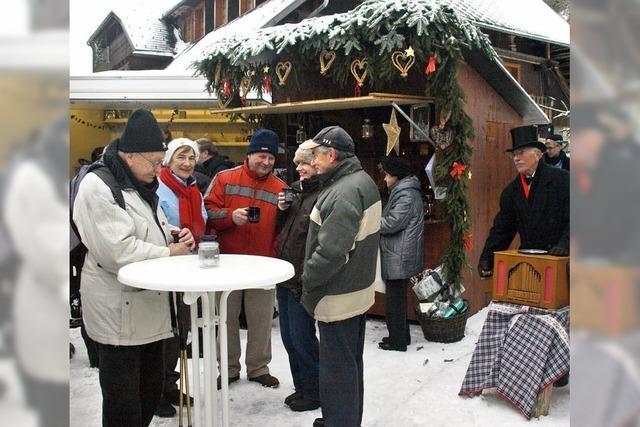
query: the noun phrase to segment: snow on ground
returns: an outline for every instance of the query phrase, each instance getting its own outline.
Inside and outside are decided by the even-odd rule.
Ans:
[[[379,350],[377,344],[387,332],[384,320],[368,319],[364,354],[365,362],[365,395],[363,427],[417,427],[421,426],[510,427],[524,426],[547,427],[569,426],[569,386],[554,390],[549,415],[528,421],[513,407],[490,391],[472,399],[459,397],[458,392],[487,314],[486,308],[468,319],[465,339],[457,343],[445,344],[426,342],[419,325],[411,325],[412,344],[406,353]],[[311,427],[314,419],[321,416],[321,409],[297,414],[286,407],[282,400],[293,391],[286,354],[279,333],[277,318],[274,322],[272,338],[273,356],[270,368],[272,374],[279,378],[281,385],[278,389],[268,389],[247,380],[245,373],[241,372],[241,380],[230,387],[230,425],[248,427]],[[76,346],[76,354],[70,362],[70,395],[71,427],[92,427],[101,425],[101,398],[97,369],[89,368],[86,350],[78,329],[71,329],[71,342]],[[151,427],[178,426],[178,416],[171,419],[154,418]],[[246,341],[246,331],[242,331],[242,349]]]

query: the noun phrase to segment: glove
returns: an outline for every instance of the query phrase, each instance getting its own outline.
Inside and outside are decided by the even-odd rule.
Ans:
[[[485,261],[481,261],[478,265],[478,272],[481,279],[484,279],[489,278],[493,276],[493,268]]]
[[[548,253],[549,255],[558,256],[569,256],[569,250],[566,248],[556,245],[551,248]]]

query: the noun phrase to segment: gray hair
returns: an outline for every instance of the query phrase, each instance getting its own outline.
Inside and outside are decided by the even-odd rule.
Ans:
[[[218,150],[216,146],[212,141],[207,138],[200,138],[195,141],[199,148],[200,153],[201,152],[205,151],[209,153],[210,155],[215,157],[219,154]]]
[[[324,153],[326,153],[331,149],[335,150],[336,154],[336,160],[338,163],[346,159],[354,156],[354,153],[342,151],[337,149],[321,145],[317,148]]]

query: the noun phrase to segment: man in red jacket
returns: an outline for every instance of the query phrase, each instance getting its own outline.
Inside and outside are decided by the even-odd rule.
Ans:
[[[278,194],[286,184],[272,173],[279,142],[278,137],[272,130],[260,129],[253,134],[247,152],[247,157],[243,165],[220,172],[215,176],[205,196],[205,204],[208,214],[208,221],[219,237],[221,253],[255,255],[275,257],[276,218]],[[268,364],[271,360],[271,329],[275,290],[253,289],[249,290],[232,292],[228,299],[228,355],[229,383],[239,380],[241,350],[239,332],[239,316],[241,308],[243,291],[248,334],[245,361],[248,379],[259,383],[266,387],[277,388],[280,382],[269,373]],[[247,208],[251,206],[260,208],[258,222],[250,222]]]

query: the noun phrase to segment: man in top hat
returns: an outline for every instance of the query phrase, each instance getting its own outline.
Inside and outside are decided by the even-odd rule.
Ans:
[[[545,141],[546,151],[544,154],[543,158],[546,163],[551,166],[569,171],[570,169],[570,159],[563,150],[564,141],[561,135],[557,134],[553,134],[548,136]]]
[[[156,193],[159,184],[157,177],[167,149],[163,133],[152,113],[140,108],[130,116],[121,137],[108,145],[100,164],[108,171],[122,193],[124,208],[116,200],[117,190],[113,190],[97,173],[89,172],[80,182],[73,207],[73,219],[87,252],[81,274],[83,318],[87,333],[96,343],[99,359],[99,377],[103,400],[102,409],[103,427],[149,426],[160,399],[163,382],[163,340],[172,337],[169,294],[165,292],[138,290],[122,284],[117,279],[118,270],[127,264],[148,259],[189,254],[194,246],[193,236],[187,227],[179,231],[179,243],[174,243],[168,221],[159,205]]]
[[[208,222],[219,238],[221,254],[243,254],[276,257],[276,221],[278,194],[287,185],[272,173],[278,151],[279,139],[275,132],[267,129],[259,129],[252,135],[247,152],[247,157],[242,165],[218,172],[214,177],[205,196],[205,205],[208,215]],[[275,295],[275,290],[252,289],[232,292],[228,299],[228,371],[229,383],[239,380],[241,348],[239,330],[239,318],[244,292],[244,302],[247,324],[248,336],[246,348],[245,361],[248,380],[257,382],[266,387],[276,388],[280,385],[278,379],[270,374],[268,365],[271,360],[271,328]],[[259,207],[259,222],[248,222],[248,208]]]
[[[562,169],[551,167],[541,160],[546,147],[537,139],[537,130],[535,126],[524,126],[511,129],[513,147],[507,151],[513,159],[518,175],[502,192],[500,199],[500,210],[496,216],[480,258],[478,268],[481,278],[487,278],[493,275],[494,252],[508,249],[517,232],[520,236],[521,248],[548,250],[550,255],[565,256],[569,255],[569,173]]]

